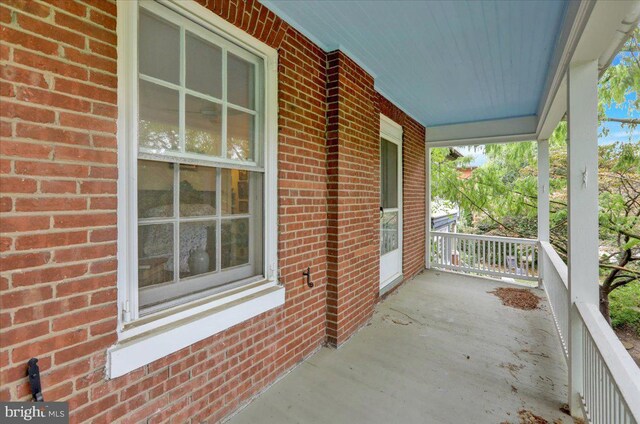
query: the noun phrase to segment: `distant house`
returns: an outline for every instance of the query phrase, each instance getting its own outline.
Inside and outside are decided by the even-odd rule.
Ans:
[[[433,231],[444,232],[456,232],[457,228],[457,222],[460,216],[459,210],[458,206],[439,198],[432,199],[431,210],[431,228]],[[449,160],[454,161],[465,156],[455,147],[449,147],[449,154],[445,157]]]
[[[433,231],[444,232],[457,232],[457,223],[460,217],[460,212],[458,206],[437,198],[432,200],[431,209],[431,227]]]
[[[466,179],[470,178],[471,175],[474,170],[477,169],[477,166],[463,166],[458,168],[459,175],[459,179]]]

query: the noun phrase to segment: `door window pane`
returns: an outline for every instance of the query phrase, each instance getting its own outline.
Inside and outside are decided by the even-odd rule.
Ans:
[[[138,231],[138,275],[139,287],[142,288],[167,282],[173,281],[173,224],[155,224],[153,225],[140,225]]]
[[[186,34],[186,87],[192,90],[218,98],[222,98],[222,50],[218,47],[207,42],[188,32]]]
[[[216,214],[216,169],[207,167],[192,165],[180,165],[180,216],[212,216]]]
[[[177,150],[179,146],[179,100],[178,91],[142,80],[139,80],[139,105],[138,142],[140,147],[151,149],[158,153],[161,153],[168,150]]]
[[[381,254],[383,255],[394,250],[398,248],[398,212],[385,212],[381,220],[381,229],[382,237],[381,244]]]
[[[240,160],[253,160],[254,116],[250,114],[229,108],[227,114],[228,114],[227,141],[227,157],[231,159]]]
[[[138,218],[148,218],[169,217],[173,216],[173,176],[174,172],[171,164],[164,162],[158,162],[143,160],[138,160]]]
[[[381,202],[383,208],[398,208],[398,146],[394,143],[385,140],[381,140]]]
[[[180,278],[184,278],[215,271],[216,267],[216,221],[204,221],[202,222],[189,222],[180,224]]]
[[[186,111],[185,122],[186,126],[185,131],[185,146],[187,151],[190,152],[215,156],[220,156],[221,152],[222,122],[222,106],[218,104],[197,97],[186,95],[185,101]]]
[[[249,213],[249,172],[245,170],[231,169],[222,169],[222,201],[222,213],[226,215],[231,214],[245,214]]]
[[[227,75],[227,98],[230,103],[250,109],[255,109],[254,100],[254,83],[255,65],[229,52],[227,58],[228,70]]]
[[[180,54],[180,37],[179,28],[159,18],[143,9],[140,9],[139,24],[139,43],[138,47],[139,67],[139,72],[143,74],[176,84],[179,84]]]
[[[230,219],[222,221],[222,245],[221,249],[222,259],[221,265],[222,269],[249,263],[249,218],[241,219]]]

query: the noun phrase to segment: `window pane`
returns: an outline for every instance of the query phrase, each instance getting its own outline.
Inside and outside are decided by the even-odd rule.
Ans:
[[[228,108],[227,115],[228,115],[227,140],[227,157],[231,159],[242,160],[253,160],[254,116],[250,114]]]
[[[398,146],[395,144],[385,140],[382,140],[381,149],[381,186],[382,198],[381,200],[383,208],[397,208],[398,206],[398,153]]]
[[[173,280],[173,224],[163,224],[145,225],[139,226],[138,233],[138,284],[140,288],[163,283],[168,282]]]
[[[249,213],[249,172],[244,170],[232,169],[222,169],[222,184],[221,191],[222,197],[221,201],[222,205],[222,213],[226,215],[229,214],[245,214]]]
[[[255,109],[254,100],[254,69],[255,65],[228,52],[227,61],[227,66],[228,70],[227,77],[227,100],[233,104],[251,109]]]
[[[145,160],[138,160],[138,218],[173,217],[173,168],[170,163],[149,161]]]
[[[381,254],[385,254],[398,248],[398,212],[385,212],[381,220],[382,232],[381,250]]]
[[[180,278],[185,278],[209,272],[215,271],[216,267],[216,221],[205,221],[203,222],[189,222],[180,224]]]
[[[218,98],[222,98],[222,52],[220,48],[205,41],[188,32],[186,34],[186,84],[187,88]]]
[[[207,167],[191,165],[180,165],[180,216],[212,216],[216,214],[216,169]]]
[[[222,244],[221,248],[222,260],[221,268],[226,268],[249,263],[249,218],[239,219],[223,220],[221,229],[222,237]]]
[[[143,148],[148,148],[160,153],[169,150],[176,150],[179,146],[179,102],[178,91],[140,80],[139,89],[139,146]]]
[[[180,45],[180,41],[179,28],[168,23],[143,9],[140,9],[139,26],[139,43],[138,47],[139,63],[139,72],[143,74],[177,84],[179,83]]]
[[[185,139],[186,150],[190,152],[217,156],[221,156],[222,110],[221,105],[201,99],[197,97],[186,95],[186,120]]]

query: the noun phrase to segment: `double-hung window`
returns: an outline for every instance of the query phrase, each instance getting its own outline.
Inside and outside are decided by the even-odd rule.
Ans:
[[[208,289],[263,276],[263,191],[264,179],[262,106],[264,71],[261,59],[160,5],[151,8],[141,7],[138,22],[138,81],[137,161],[137,260],[138,306],[142,315],[187,299]]]
[[[277,280],[275,175],[276,101],[275,52],[233,27],[194,2],[142,1],[122,4],[120,40],[124,64],[119,64],[120,98],[125,110],[121,114],[120,151],[122,155],[119,212],[126,222],[119,222],[121,330],[140,322],[147,324],[157,315],[165,325],[168,311],[175,310],[182,319],[195,300],[197,313],[203,312],[203,299],[213,299],[219,308],[225,293],[234,293],[236,302],[243,287],[253,288]]]

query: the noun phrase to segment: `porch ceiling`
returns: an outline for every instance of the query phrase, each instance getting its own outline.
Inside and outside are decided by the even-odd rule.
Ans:
[[[542,96],[550,62],[566,8],[566,1],[535,2],[523,1],[442,1],[420,2],[373,1],[265,0],[265,4],[276,13],[295,26],[327,51],[340,49],[375,76],[376,88],[424,125],[429,126],[491,120],[535,115]]]
[[[598,60],[601,71],[609,64],[629,32],[637,24],[640,14],[640,1],[556,1],[486,0],[435,1],[313,0],[260,0],[268,7],[327,51],[340,49],[374,76],[377,90],[429,129],[426,139],[432,147],[543,139],[547,139],[566,111],[565,73],[571,61]]]

